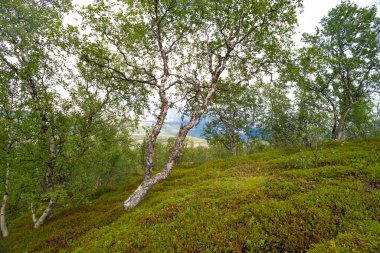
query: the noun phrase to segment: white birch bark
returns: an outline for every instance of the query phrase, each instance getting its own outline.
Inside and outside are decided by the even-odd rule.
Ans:
[[[5,183],[4,188],[3,199],[2,204],[0,210],[0,226],[1,232],[3,237],[7,237],[9,234],[9,233],[6,221],[6,210],[8,202],[9,195],[8,190],[9,192],[9,181],[10,167],[9,163],[7,163],[6,172]]]
[[[34,223],[34,228],[38,228],[41,227],[52,214],[52,212],[56,204],[58,198],[56,197],[54,197],[50,199],[49,202],[42,215],[37,219],[36,218],[34,214],[32,215],[34,215],[33,219],[36,219],[36,221]]]

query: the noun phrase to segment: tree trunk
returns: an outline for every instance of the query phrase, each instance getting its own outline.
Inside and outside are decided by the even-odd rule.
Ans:
[[[334,114],[334,122],[332,130],[331,134],[332,132],[332,139],[335,139],[336,131],[337,131],[338,121],[335,116]]]
[[[33,101],[34,109],[38,115],[40,119],[40,123],[41,133],[47,137],[47,141],[49,144],[48,150],[49,152],[49,160],[47,164],[47,168],[45,174],[45,192],[52,192],[54,189],[54,174],[56,162],[56,153],[57,155],[56,146],[56,141],[54,135],[54,128],[49,120],[47,112],[42,107],[40,101],[40,97],[35,82],[30,76],[28,79],[27,77],[28,87],[28,91]],[[45,223],[48,218],[52,215],[52,211],[54,208],[58,199],[57,197],[51,197],[45,210],[41,216],[37,220],[34,212],[34,228],[38,228]]]
[[[58,199],[57,197],[52,197],[54,198],[50,198],[49,202],[46,208],[41,216],[36,220],[34,224],[34,228],[38,228],[41,227],[52,214],[53,209],[55,206]],[[35,219],[35,216],[34,217]]]
[[[7,237],[9,234],[8,228],[6,222],[6,209],[9,196],[8,191],[9,184],[9,180],[10,166],[8,162],[7,165],[5,181],[5,187],[3,197],[3,201],[0,210],[0,226],[1,232],[3,237]]]
[[[145,197],[148,192],[157,182],[155,182],[154,178],[144,178],[143,182],[139,185],[137,189],[132,193],[126,201],[124,201],[124,209],[127,211],[133,208],[139,204]]]
[[[161,87],[159,92],[161,103],[161,108],[152,132],[150,135],[147,145],[147,148],[145,154],[145,177],[143,181],[137,189],[130,196],[123,204],[125,210],[129,210],[133,208],[141,202],[144,198],[150,189],[157,183],[162,180],[159,176],[159,174],[153,176],[153,170],[154,166],[153,159],[155,151],[155,145],[159,134],[164,124],[167,114],[169,108],[168,103],[164,89]]]
[[[36,212],[36,208],[32,205],[34,204],[31,204],[31,208],[32,218],[33,224],[37,222]]]
[[[159,91],[160,100],[161,100],[160,112],[158,116],[151,134],[150,134],[145,153],[145,173],[146,177],[151,178],[153,175],[154,164],[153,159],[155,151],[155,145],[157,141],[157,138],[164,124],[169,108],[169,104],[163,87],[161,87]]]
[[[236,157],[237,155],[237,143],[236,142],[232,142],[231,145],[231,152],[232,156]]]
[[[149,171],[145,170],[145,177],[143,181],[140,185],[129,197],[124,203],[124,208],[126,211],[130,210],[136,206],[144,199],[146,195],[153,186],[159,182],[167,178],[170,174],[174,167],[176,160],[179,158],[182,146],[187,134],[194,126],[197,121],[202,115],[207,107],[209,101],[214,94],[216,90],[216,82],[213,87],[209,92],[206,98],[201,107],[198,111],[193,112],[190,121],[185,125],[181,126],[167,163],[162,171],[154,176],[150,176]]]
[[[345,136],[344,131],[344,125],[339,125],[336,129],[334,133],[333,134],[333,139],[336,140],[344,140]]]
[[[332,139],[335,140],[343,140],[344,138],[344,133],[345,125],[343,121],[339,121],[337,125],[335,122],[332,134]]]
[[[346,120],[347,120],[351,110],[348,110],[340,120],[338,121],[337,126],[335,122],[333,131],[334,130],[332,134],[332,139],[337,140],[344,140],[345,136],[345,132]]]
[[[165,121],[169,105],[166,95],[166,91],[168,87],[165,87],[167,81],[170,75],[169,66],[168,51],[164,50],[162,40],[160,27],[158,24],[157,31],[157,40],[160,51],[163,64],[163,76],[157,86],[159,89],[160,102],[161,102],[160,112],[150,137],[145,155],[145,178],[138,188],[134,191],[124,203],[124,209],[127,211],[138,205],[144,198],[153,186],[162,180],[167,178],[171,172],[177,159],[179,158],[182,146],[187,134],[194,126],[197,121],[202,115],[206,109],[211,99],[214,95],[217,89],[218,79],[226,66],[228,57],[233,49],[228,49],[225,57],[219,61],[219,63],[213,70],[212,58],[212,54],[209,52],[210,61],[209,59],[210,72],[212,76],[210,91],[209,89],[206,96],[203,100],[199,109],[193,109],[189,122],[181,127],[175,142],[174,146],[171,151],[168,161],[162,171],[155,175],[153,175],[153,157],[158,134],[159,134]]]
[[[347,108],[345,112],[341,118],[339,119],[341,120],[336,120],[339,118],[335,117],[334,118],[334,126],[332,135],[332,139],[337,140],[344,140],[345,136],[345,129],[346,123],[350,115],[354,104],[351,104],[351,106]]]

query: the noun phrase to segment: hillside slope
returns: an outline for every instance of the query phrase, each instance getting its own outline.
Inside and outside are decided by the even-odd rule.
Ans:
[[[9,252],[184,252],[299,252],[303,251],[316,252],[380,252],[380,140],[357,142],[331,143],[323,147],[316,165],[311,151],[289,150],[278,150],[208,163],[194,168],[176,168],[168,180],[155,186],[153,190],[139,206],[130,212],[123,212],[121,203],[136,186],[141,178],[137,177],[130,178],[126,187],[115,186],[102,189],[95,196],[92,204],[69,209],[60,208],[46,226],[36,231],[31,228],[29,214],[14,221],[10,228],[11,236],[2,242]]]

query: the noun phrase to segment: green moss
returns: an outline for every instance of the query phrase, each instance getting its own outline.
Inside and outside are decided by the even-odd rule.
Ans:
[[[333,240],[326,241],[321,243],[312,245],[309,252],[314,253],[322,253],[327,252],[325,253],[346,252],[379,252],[380,248],[380,242],[377,236],[370,235],[366,235],[354,233],[344,233],[340,234]]]
[[[122,211],[122,202],[140,182],[141,176],[129,178],[125,184],[122,180],[114,187],[106,187],[96,191],[90,204],[69,208],[60,207],[53,218],[42,228],[36,231],[31,228],[29,214],[11,222],[11,236],[2,242],[10,252],[36,251],[47,252],[247,252],[349,252],[379,252],[380,222],[380,140],[363,142],[328,143],[322,149],[320,159],[317,164],[305,164],[312,154],[302,150],[278,150],[207,163],[194,168],[176,168],[167,180],[155,186],[142,203],[130,212]]]

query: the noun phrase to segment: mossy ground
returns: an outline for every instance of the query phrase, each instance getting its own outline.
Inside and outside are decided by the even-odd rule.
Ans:
[[[312,152],[303,150],[279,150],[207,163],[195,168],[176,168],[167,180],[155,186],[144,201],[132,211],[124,212],[121,203],[138,184],[141,178],[137,176],[122,182],[126,187],[115,186],[102,189],[94,196],[95,200],[90,204],[68,209],[60,207],[46,225],[38,230],[31,229],[29,213],[12,222],[10,229],[11,235],[3,241],[4,247],[10,252],[193,252],[380,252],[380,139],[368,141],[335,143],[326,144],[319,153],[319,160],[315,163]]]

